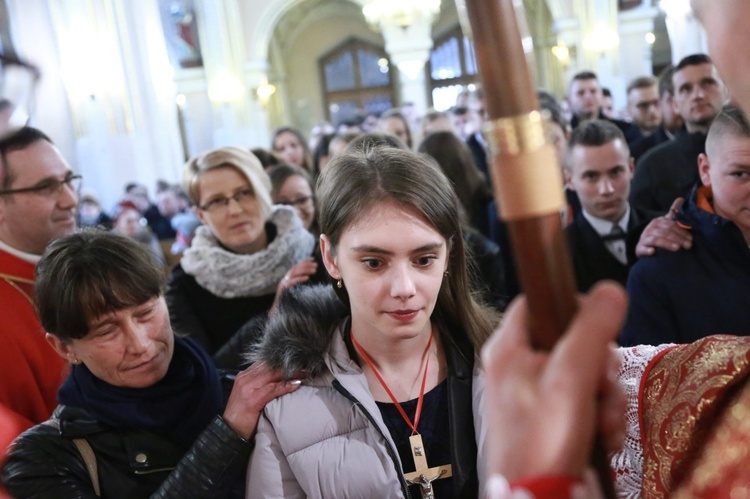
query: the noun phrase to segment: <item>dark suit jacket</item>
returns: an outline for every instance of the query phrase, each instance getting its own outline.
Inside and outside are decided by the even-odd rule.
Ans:
[[[630,146],[631,155],[636,163],[645,153],[656,146],[668,141],[672,139],[667,134],[663,126],[660,126],[655,132],[636,141]]]
[[[488,171],[488,163],[487,152],[482,144],[477,138],[475,133],[470,136],[466,141],[467,144],[473,155],[476,166],[486,177],[489,182],[490,178]]]
[[[648,151],[636,164],[635,173],[631,183],[630,203],[633,207],[643,210],[653,211],[663,214],[667,212],[677,197],[686,197],[696,183],[701,183],[698,168],[698,155],[705,152],[706,135],[699,133],[691,134],[684,132],[677,135],[675,139],[661,144]]]
[[[500,256],[504,270],[504,295],[508,303],[522,291],[517,274],[515,262],[509,236],[507,224],[498,217],[494,200],[489,206],[490,228],[490,239],[496,243],[500,249]],[[565,194],[567,205],[567,217],[570,217],[570,223],[580,213],[582,209],[580,201],[576,192],[565,188]],[[569,224],[566,219],[564,225]]]
[[[635,247],[645,226],[653,217],[652,215],[634,210],[631,206],[631,212],[626,239],[626,244],[628,264],[624,265],[608,250],[605,243],[581,212],[577,214],[572,223],[565,230],[571,252],[578,288],[582,292],[588,292],[596,282],[606,279],[614,280],[625,286],[630,268],[635,261]]]

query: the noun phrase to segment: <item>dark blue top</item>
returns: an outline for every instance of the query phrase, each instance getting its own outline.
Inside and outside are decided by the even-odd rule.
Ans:
[[[433,467],[452,463],[450,444],[449,416],[447,396],[447,384],[445,380],[425,394],[418,429],[424,444],[428,466]],[[404,473],[409,473],[416,470],[409,440],[412,430],[407,424],[394,404],[381,402],[376,402],[386,425],[394,442],[401,461]],[[437,498],[450,498],[455,497],[452,478],[446,478],[433,481],[433,489]],[[400,404],[407,415],[413,422],[418,400],[414,399]],[[413,497],[421,497],[419,487],[415,485],[410,487],[410,491]]]
[[[631,269],[627,285],[630,302],[628,317],[620,338],[621,345],[628,346],[640,344],[689,343],[707,336],[717,334],[750,335],[750,250],[740,230],[734,223],[715,214],[710,206],[707,196],[710,192],[708,188],[693,189],[677,216],[678,223],[690,228],[693,237],[693,247],[689,250],[671,251],[657,250],[656,256],[641,258]]]

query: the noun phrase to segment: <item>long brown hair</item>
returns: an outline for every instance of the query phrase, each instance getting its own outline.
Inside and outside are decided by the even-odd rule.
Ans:
[[[293,127],[287,126],[279,127],[273,132],[271,142],[271,147],[274,152],[277,152],[276,143],[277,137],[284,133],[290,133],[294,135],[300,144],[303,150],[303,155],[301,167],[307,171],[312,175],[314,175],[318,172],[313,171],[313,165],[312,154],[307,140],[301,131]]]
[[[350,149],[330,162],[318,179],[316,191],[319,202],[319,221],[321,233],[326,234],[334,252],[344,231],[356,223],[374,207],[385,202],[392,202],[415,209],[449,242],[448,275],[439,292],[432,318],[448,335],[463,330],[477,351],[496,325],[498,317],[492,310],[481,305],[472,296],[456,195],[446,176],[428,160],[412,152],[388,147],[366,147],[362,149]],[[335,289],[348,304],[345,289]]]
[[[441,131],[432,133],[425,138],[420,145],[418,151],[432,157],[451,182],[461,203],[471,217],[476,216],[473,212],[479,200],[485,199],[491,196],[491,191],[485,177],[477,167],[471,152],[467,145],[451,132]],[[486,211],[486,203],[480,206]]]

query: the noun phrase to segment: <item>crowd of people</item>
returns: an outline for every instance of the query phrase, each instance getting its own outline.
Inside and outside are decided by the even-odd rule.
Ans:
[[[463,94],[448,112],[428,112],[416,128],[399,108],[333,125],[319,124],[309,137],[290,125],[275,130],[268,148],[220,147],[188,159],[181,186],[159,183],[154,204],[145,185],[130,183],[113,210],[105,209],[43,132],[26,126],[0,140],[0,343],[7,358],[0,366],[0,439],[3,485],[11,497],[527,497],[595,497],[597,485],[590,475],[589,455],[597,430],[608,448],[619,497],[726,497],[749,484],[742,469],[750,435],[741,417],[749,408],[750,265],[750,105],[744,77],[750,67],[725,45],[734,19],[750,13],[740,0],[728,0],[725,12],[694,0],[695,11],[709,30],[712,54],[691,54],[659,74],[639,76],[628,85],[626,114],[614,118],[595,72],[576,73],[563,100],[540,90],[539,100],[563,178],[566,204],[560,215],[580,292],[579,312],[552,353],[531,351],[524,298],[517,282],[513,251],[491,187],[493,153],[483,131],[488,118],[481,89]]]

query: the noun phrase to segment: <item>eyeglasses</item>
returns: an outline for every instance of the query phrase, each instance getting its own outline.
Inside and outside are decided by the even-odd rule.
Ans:
[[[45,197],[52,197],[59,194],[64,186],[77,193],[80,188],[82,177],[81,175],[68,175],[62,180],[51,178],[44,179],[34,186],[22,188],[0,191],[0,196],[28,193],[33,193]]]
[[[251,188],[245,188],[236,192],[232,195],[228,197],[221,197],[215,198],[205,204],[199,207],[201,210],[216,214],[225,211],[228,207],[231,199],[239,204],[245,206],[255,199],[254,192]]]
[[[276,204],[295,206],[303,205],[311,201],[314,197],[313,195],[309,195],[290,200],[289,201],[283,200],[278,200]]]
[[[8,137],[28,124],[32,111],[36,85],[40,77],[40,71],[34,66],[21,60],[13,55],[0,53],[0,139]]]

